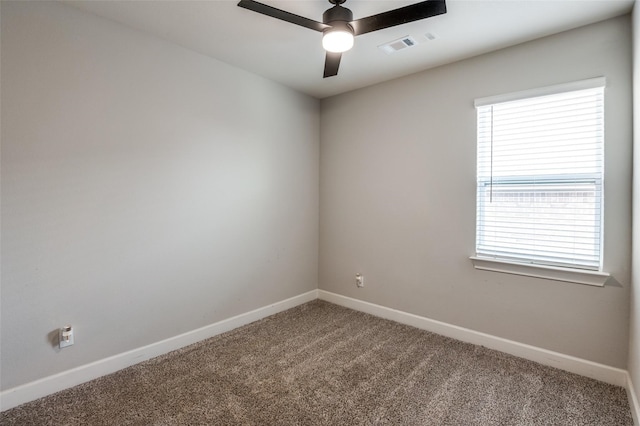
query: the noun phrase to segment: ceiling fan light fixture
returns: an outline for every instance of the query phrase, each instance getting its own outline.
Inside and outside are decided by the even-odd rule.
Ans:
[[[446,0],[425,0],[377,14],[355,20],[350,9],[340,6],[348,0],[327,0],[333,5],[323,13],[321,22],[288,12],[260,2],[255,0],[240,0],[237,6],[271,17],[323,33],[322,45],[326,51],[323,79],[337,75],[342,53],[347,51],[353,47],[355,36],[386,29],[446,13]]]
[[[354,36],[353,31],[347,24],[343,27],[333,27],[325,31],[323,35],[322,44],[324,49],[329,52],[340,53],[350,50],[354,44]]]

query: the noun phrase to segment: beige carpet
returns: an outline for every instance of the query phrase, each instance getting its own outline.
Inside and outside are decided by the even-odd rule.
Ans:
[[[524,360],[319,301],[314,301],[230,332],[0,414],[1,425],[463,425],[633,425],[630,409],[623,389]]]

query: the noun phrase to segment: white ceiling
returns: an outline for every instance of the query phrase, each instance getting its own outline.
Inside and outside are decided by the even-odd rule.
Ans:
[[[148,33],[278,82],[318,98],[323,98],[512,45],[624,14],[631,10],[635,0],[447,0],[447,14],[359,36],[353,49],[343,55],[338,76],[323,79],[324,52],[321,46],[321,33],[237,7],[237,0],[192,1],[188,0],[158,1],[109,1],[65,1],[70,5]],[[331,4],[325,0],[261,0],[267,4],[318,21]],[[417,0],[348,0],[343,6],[350,8],[357,19],[417,2]],[[418,41],[417,45],[388,55],[376,46],[408,35],[413,36]],[[425,33],[436,34],[436,40],[426,40]]]

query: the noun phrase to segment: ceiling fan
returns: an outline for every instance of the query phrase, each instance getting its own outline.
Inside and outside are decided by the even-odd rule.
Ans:
[[[355,20],[354,21],[352,11],[340,5],[347,0],[328,0],[333,6],[324,12],[322,22],[315,21],[253,0],[240,0],[238,6],[269,16],[323,33],[322,43],[326,53],[324,72],[324,78],[337,75],[342,53],[352,48],[355,36],[427,18],[446,13],[446,7],[445,0],[428,0],[371,16]]]

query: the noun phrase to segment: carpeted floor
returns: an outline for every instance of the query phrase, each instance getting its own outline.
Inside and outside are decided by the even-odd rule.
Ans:
[[[472,345],[319,301],[314,301],[235,330],[45,398],[0,413],[0,425],[460,425],[633,425],[625,390],[481,347]]]

